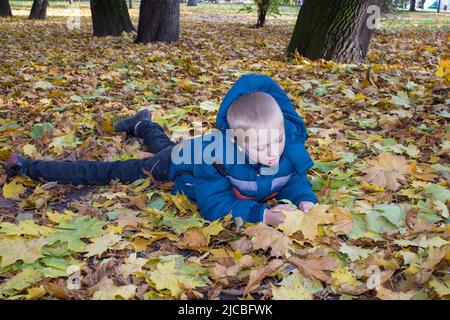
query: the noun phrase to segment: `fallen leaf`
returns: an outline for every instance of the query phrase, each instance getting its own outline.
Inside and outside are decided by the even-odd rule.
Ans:
[[[300,258],[293,256],[289,257],[289,261],[297,267],[302,274],[308,277],[314,277],[318,279],[327,283],[333,283],[334,281],[326,271],[334,271],[337,266],[337,264],[335,260],[329,256],[321,249],[317,249],[314,253],[310,254],[305,258]]]
[[[23,185],[14,181],[13,181],[9,183],[5,183],[3,186],[3,195],[6,199],[21,200],[20,195],[24,193],[26,189]]]
[[[290,240],[282,233],[262,223],[257,224],[249,227],[244,230],[245,234],[251,237],[253,244],[254,249],[256,250],[260,249],[267,250],[271,247],[271,251],[270,253],[272,256],[279,257],[285,256],[288,251],[290,244]]]
[[[199,286],[205,286],[206,284],[202,276],[204,272],[203,268],[197,266],[192,264],[186,264],[183,257],[178,255],[171,255],[173,256],[162,257],[160,262],[158,264],[156,270],[150,272],[150,278],[155,284],[157,290],[168,289],[174,297],[179,297],[183,291],[180,285],[182,284],[184,288],[195,288]]]
[[[405,176],[408,172],[408,163],[404,157],[398,156],[394,156],[388,153],[383,152],[375,159],[367,160],[368,166],[366,169],[361,170],[361,172],[366,173],[367,177],[365,178],[368,182],[372,183],[377,186],[385,187],[389,190],[395,191],[401,186],[400,182],[405,182],[406,180]]]
[[[92,297],[93,300],[112,300],[121,299],[128,300],[134,297],[136,293],[137,286],[131,284],[122,286],[118,286],[114,285],[113,280],[108,278],[104,278],[95,286],[96,290]]]
[[[273,260],[272,260],[267,264],[256,269],[251,271],[249,281],[244,291],[244,296],[245,296],[257,288],[262,280],[270,275],[283,265],[283,261],[280,259],[275,259]]]
[[[125,259],[125,263],[120,266],[120,270],[122,273],[124,277],[129,277],[128,276],[133,274],[137,274],[141,272],[143,267],[148,261],[148,259],[141,258],[137,258],[137,257],[136,253],[132,253],[130,256]]]
[[[246,237],[244,236],[237,240],[230,242],[230,244],[231,248],[235,251],[239,251],[243,254],[247,254],[251,252],[253,249],[253,242]]]
[[[280,282],[278,286],[271,285],[272,294],[274,300],[313,300],[312,296],[303,286],[300,277],[296,274],[292,274],[286,277]]]
[[[43,256],[42,251],[42,247],[47,243],[45,239],[39,238],[27,241],[21,238],[16,238],[14,239],[4,239],[0,240],[0,255],[1,259],[0,268],[10,265],[19,260],[23,261],[25,263],[33,263]]]
[[[86,249],[88,251],[86,255],[88,257],[94,256],[96,255],[100,255],[106,251],[112,246],[121,240],[121,236],[109,233],[102,236],[103,237],[92,239],[93,243],[87,246]]]
[[[317,227],[320,225],[333,223],[335,221],[335,217],[333,213],[328,212],[329,206],[325,205],[315,205],[307,214],[299,210],[293,211],[282,211],[286,216],[286,221],[279,225],[279,228],[285,232],[288,237],[298,231],[301,231],[305,239],[310,240],[315,240],[317,233]]]
[[[178,245],[182,248],[187,248],[195,250],[204,249],[206,248],[208,244],[208,240],[206,236],[202,231],[203,230],[195,229],[191,229],[187,231],[186,231],[184,235],[184,237],[182,241],[178,242]]]

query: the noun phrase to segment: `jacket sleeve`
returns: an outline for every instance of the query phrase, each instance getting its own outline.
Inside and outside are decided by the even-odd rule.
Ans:
[[[255,201],[242,199],[237,198],[231,188],[231,185],[227,178],[220,174],[213,165],[198,165],[194,170],[194,188],[196,200],[198,206],[201,214],[207,220],[213,221],[223,217],[231,213],[233,218],[240,217],[246,222],[250,222],[254,223],[263,221],[265,209],[269,206],[262,205]]]
[[[289,200],[297,206],[303,201],[309,201],[315,203],[319,202],[318,201],[316,196],[312,190],[312,185],[307,176],[306,173],[300,174],[297,172],[295,172],[289,181],[276,196],[276,199],[280,200],[285,199]]]

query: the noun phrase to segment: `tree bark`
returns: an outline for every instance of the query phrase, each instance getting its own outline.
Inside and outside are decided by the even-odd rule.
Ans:
[[[34,0],[32,6],[28,19],[45,19],[46,17],[47,10],[48,4],[48,0]]]
[[[126,0],[90,0],[90,6],[92,15],[93,29],[93,35],[98,37],[109,36],[120,36],[122,32],[130,32],[134,30],[129,14]]]
[[[9,0],[0,0],[0,17],[5,17],[12,16],[11,8],[10,7]]]
[[[258,19],[256,25],[256,27],[263,27],[265,23],[268,10],[271,3],[271,0],[261,0],[263,1],[258,1],[257,5],[258,7]]]
[[[367,23],[373,14],[368,12],[369,5],[377,5],[380,10],[383,8],[384,0],[305,0],[300,10],[291,40],[287,50],[289,54],[293,54],[297,49],[298,53],[312,60],[323,59],[346,63],[359,63],[363,62],[367,54],[371,37],[373,33],[373,27],[369,28]]]
[[[141,0],[138,30],[138,34],[136,40],[137,43],[146,43],[158,41],[165,42],[179,41],[180,7],[179,0]]]
[[[410,11],[416,11],[416,0],[411,0],[410,3]]]
[[[197,0],[188,0],[187,5],[188,6],[197,6]]]

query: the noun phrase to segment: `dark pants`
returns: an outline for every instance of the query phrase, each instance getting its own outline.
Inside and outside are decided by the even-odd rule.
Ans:
[[[139,137],[143,139],[150,152],[154,154],[152,157],[141,159],[134,159],[122,161],[102,162],[90,161],[84,160],[72,162],[58,161],[43,161],[26,159],[23,165],[20,173],[29,177],[35,180],[54,181],[65,184],[107,185],[112,180],[117,179],[124,183],[130,183],[136,180],[147,177],[147,173],[151,175],[155,180],[162,181],[169,181],[169,171],[171,160],[171,151],[175,143],[170,140],[161,127],[157,123],[149,121],[143,121],[138,126],[136,132]]]

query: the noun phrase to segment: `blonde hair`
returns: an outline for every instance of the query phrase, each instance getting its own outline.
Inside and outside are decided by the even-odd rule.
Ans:
[[[282,112],[276,100],[269,94],[262,92],[255,92],[247,94],[240,97],[233,102],[227,113],[227,121],[230,129],[240,129],[244,130],[258,128],[264,128],[269,129],[274,128],[278,128],[284,124],[284,120]]]

